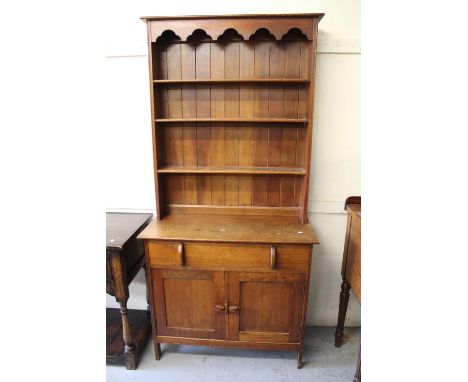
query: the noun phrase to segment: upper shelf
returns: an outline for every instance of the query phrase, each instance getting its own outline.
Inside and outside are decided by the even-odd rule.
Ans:
[[[310,83],[310,79],[296,78],[261,78],[263,79],[255,78],[247,78],[243,79],[237,78],[239,79],[185,79],[153,80],[153,83],[158,84],[203,84],[207,83],[212,84],[220,83],[218,84],[231,83],[265,83],[267,84],[272,83],[295,84],[306,83]]]
[[[225,167],[217,166],[165,166],[158,169],[157,173],[188,174],[221,174],[268,175],[305,175],[305,169],[301,168],[271,167],[241,167],[223,166]]]
[[[265,123],[307,123],[309,119],[300,118],[302,119],[286,118],[164,118],[154,120],[158,123],[173,123],[196,122],[230,122]]]

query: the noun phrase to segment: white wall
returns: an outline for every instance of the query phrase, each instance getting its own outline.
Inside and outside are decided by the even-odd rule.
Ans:
[[[155,206],[151,146],[148,70],[146,52],[146,33],[145,24],[139,20],[139,16],[160,15],[324,12],[325,16],[319,24],[319,31],[311,180],[309,199],[309,219],[322,243],[314,249],[307,325],[336,325],[341,278],[340,272],[344,241],[346,218],[343,208],[345,197],[352,195],[360,195],[360,2],[356,0],[284,1],[219,1],[129,2],[119,8],[118,3],[106,24],[109,34],[105,50],[107,71],[109,116],[106,127],[109,145],[122,154],[109,159],[105,174],[108,179],[107,206],[109,210],[154,210]],[[140,272],[130,288],[129,308],[142,309],[146,308],[144,278]],[[348,311],[347,325],[360,325],[360,307],[351,295]],[[107,296],[107,306],[117,306],[112,297]]]

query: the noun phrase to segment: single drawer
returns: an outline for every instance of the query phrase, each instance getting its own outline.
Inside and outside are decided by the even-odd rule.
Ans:
[[[149,241],[147,244],[150,266],[154,268],[175,267],[208,268],[216,267],[231,268],[254,268],[277,269],[293,269],[305,271],[309,265],[310,247],[299,245],[276,245],[272,251],[272,245],[262,244],[238,244],[216,243],[186,243]]]

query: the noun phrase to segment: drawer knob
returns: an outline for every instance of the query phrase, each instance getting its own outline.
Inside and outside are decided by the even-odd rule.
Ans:
[[[276,267],[276,247],[273,245],[271,245],[270,258],[270,263],[271,269],[275,269]]]
[[[179,264],[180,266],[184,266],[185,265],[185,261],[184,250],[183,243],[179,243],[178,246]]]

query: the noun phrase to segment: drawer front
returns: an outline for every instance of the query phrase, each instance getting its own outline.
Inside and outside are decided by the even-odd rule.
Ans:
[[[213,267],[234,268],[257,268],[272,269],[272,261],[271,246],[263,244],[238,244],[216,243],[182,243],[182,252],[179,248],[179,243],[175,242],[162,242],[148,241],[148,250],[150,266],[154,268],[167,267],[172,267],[209,268]],[[274,247],[276,248],[275,269],[289,269],[306,271],[309,263],[310,250],[309,246],[279,245]]]

